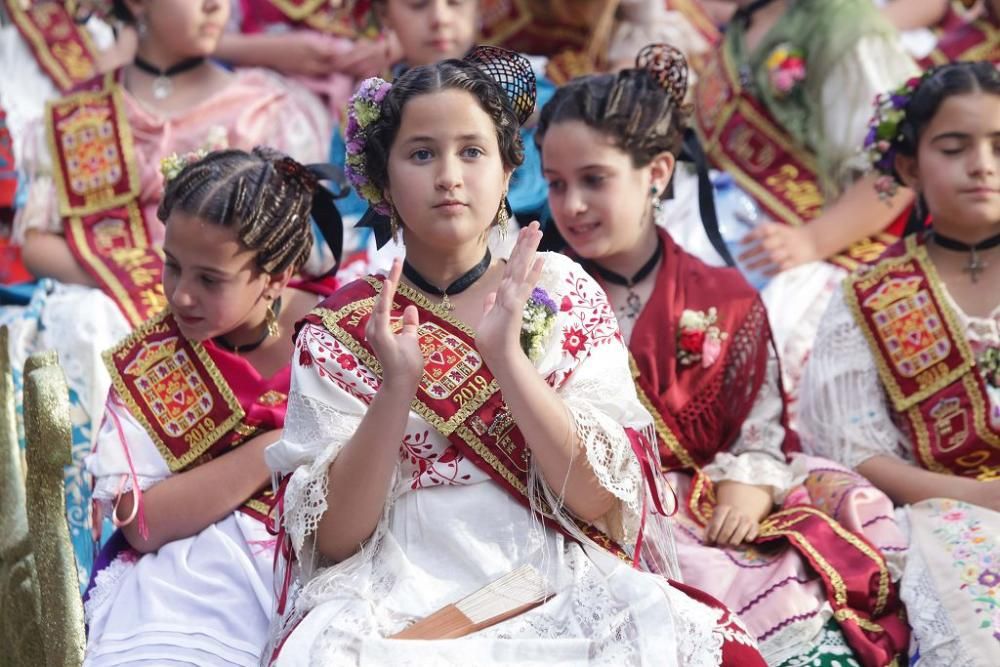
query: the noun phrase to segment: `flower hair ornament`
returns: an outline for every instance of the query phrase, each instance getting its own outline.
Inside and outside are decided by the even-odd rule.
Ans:
[[[164,180],[164,186],[168,182],[176,178],[186,167],[199,161],[207,156],[208,152],[204,149],[199,149],[188,153],[180,154],[174,153],[161,159],[160,164],[160,171]]]
[[[901,130],[906,117],[907,108],[914,94],[920,86],[936,70],[932,69],[919,76],[911,78],[895,90],[877,95],[873,104],[875,109],[869,124],[869,129],[865,139],[863,149],[876,172],[880,174],[875,184],[875,188],[880,198],[884,200],[893,197],[902,184],[895,170],[895,159],[903,138]]]
[[[355,227],[371,227],[374,233],[377,247],[381,248],[392,236],[392,207],[381,190],[371,182],[367,167],[366,150],[368,128],[381,117],[382,104],[393,85],[381,78],[374,77],[365,80],[350,99],[345,130],[346,155],[344,172],[348,182],[362,198],[369,202],[369,209]],[[518,53],[494,46],[476,46],[461,60],[474,65],[493,80],[505,92],[519,122],[522,126],[535,110],[537,92],[535,76],[529,61]],[[510,215],[510,203],[504,202],[502,206]]]
[[[678,107],[683,107],[688,88],[689,74],[687,62],[682,52],[668,44],[650,44],[641,49],[636,57],[636,68],[644,70],[668,93]]]

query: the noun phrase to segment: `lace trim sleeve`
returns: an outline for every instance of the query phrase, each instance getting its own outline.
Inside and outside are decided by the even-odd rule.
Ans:
[[[806,366],[802,382],[798,428],[806,451],[838,462],[850,468],[855,468],[870,457],[888,454],[912,463],[912,454],[904,444],[906,440],[893,421],[870,348],[844,300],[842,292],[838,290],[834,294],[820,326],[811,356]]]
[[[314,533],[320,520],[327,509],[328,469],[356,430],[362,417],[339,409],[293,390],[289,396],[287,418],[282,440],[278,443],[287,450],[295,449],[314,452],[316,456],[296,467],[285,490],[285,507],[283,519],[296,552],[301,552],[307,537]],[[267,453],[269,466],[274,467],[278,460],[277,449],[273,454],[270,447]]]

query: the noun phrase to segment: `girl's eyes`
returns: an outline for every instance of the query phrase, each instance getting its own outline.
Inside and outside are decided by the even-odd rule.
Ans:
[[[476,158],[480,157],[485,154],[481,149],[473,147],[463,149],[462,154],[463,157]]]
[[[419,149],[411,153],[411,158],[421,162],[429,160],[432,156],[431,151],[424,149]]]
[[[561,192],[565,189],[565,185],[562,181],[554,180],[549,180],[548,183],[548,189],[552,192],[557,193]]]
[[[426,162],[433,158],[434,154],[428,149],[417,149],[410,154],[410,158],[418,162]],[[463,149],[460,154],[461,157],[469,159],[476,159],[486,154],[482,149],[475,147],[469,147]]]
[[[583,180],[585,185],[594,188],[599,187],[603,184],[606,179],[603,175],[591,174],[587,174]]]

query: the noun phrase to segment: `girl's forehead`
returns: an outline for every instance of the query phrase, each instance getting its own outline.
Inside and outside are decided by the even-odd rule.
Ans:
[[[404,139],[414,136],[424,136],[436,138],[455,137],[476,134],[486,136],[495,136],[496,126],[491,116],[486,112],[473,94],[460,89],[446,89],[414,96],[407,101],[403,108],[397,140]]]

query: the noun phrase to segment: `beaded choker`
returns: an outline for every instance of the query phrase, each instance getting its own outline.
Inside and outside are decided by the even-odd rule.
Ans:
[[[200,65],[207,59],[203,55],[186,59],[162,71],[136,54],[133,65],[142,71],[157,77],[154,81],[152,87],[153,96],[160,101],[171,94],[173,87],[170,77],[186,72]]]
[[[634,320],[641,311],[642,306],[640,296],[633,290],[634,286],[643,280],[652,272],[662,255],[663,249],[661,243],[657,242],[656,248],[653,254],[641,268],[630,278],[621,275],[602,266],[591,260],[584,260],[580,262],[588,272],[596,273],[608,283],[626,287],[628,291],[624,316]]]
[[[441,306],[450,311],[455,309],[449,298],[466,290],[485,274],[490,265],[492,258],[488,248],[483,259],[468,271],[449,284],[444,290],[432,284],[419,274],[416,270],[408,261],[404,260],[402,272],[415,286],[427,293],[442,297]]]
[[[969,260],[963,270],[969,274],[973,283],[978,282],[978,276],[989,264],[979,258],[978,252],[991,249],[1000,245],[1000,233],[975,244],[969,244],[959,240],[948,237],[934,231],[931,235],[931,239],[942,248],[958,252],[970,252]]]

